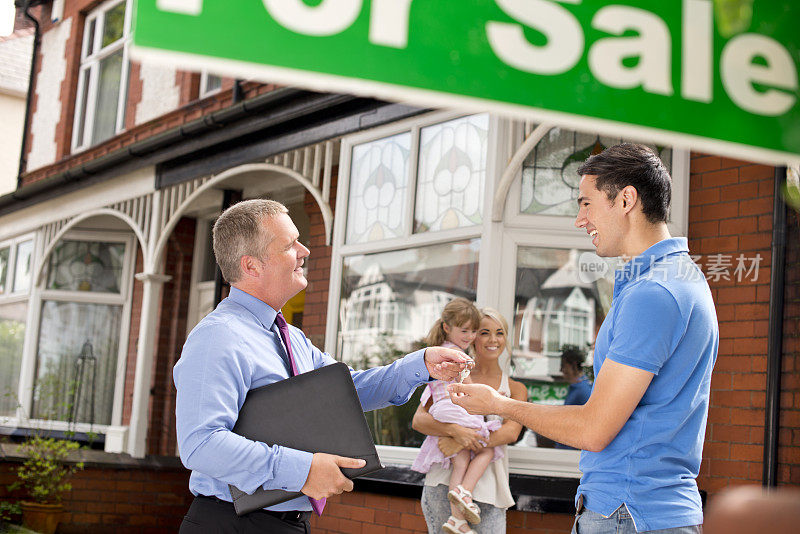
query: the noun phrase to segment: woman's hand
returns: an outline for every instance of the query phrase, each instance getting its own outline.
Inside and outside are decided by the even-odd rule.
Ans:
[[[438,441],[438,447],[442,453],[445,457],[449,457],[453,456],[465,448],[457,443],[453,438],[447,437],[440,437]]]
[[[483,446],[480,442],[482,437],[477,430],[465,427],[455,424],[451,424],[449,428],[449,435],[461,449],[468,449],[477,453]]]

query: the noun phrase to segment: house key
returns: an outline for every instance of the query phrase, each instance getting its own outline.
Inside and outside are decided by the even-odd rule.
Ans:
[[[458,383],[463,383],[465,379],[469,376],[470,372],[470,368],[469,367],[465,367],[459,374],[458,381]]]

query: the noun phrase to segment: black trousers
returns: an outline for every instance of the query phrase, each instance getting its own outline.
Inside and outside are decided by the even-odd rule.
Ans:
[[[299,534],[306,534],[310,532],[309,521],[311,512],[272,512],[261,510],[249,513],[240,517],[236,515],[235,510],[232,504],[213,497],[197,496],[192,503],[180,526],[179,534],[247,534],[254,533]]]

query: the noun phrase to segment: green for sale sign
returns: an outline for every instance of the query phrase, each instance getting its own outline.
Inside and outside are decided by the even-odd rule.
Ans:
[[[309,87],[318,90],[355,93],[425,105],[494,111],[586,130],[609,133],[773,163],[800,161],[800,116],[798,70],[800,63],[800,3],[795,0],[188,0],[137,0],[133,34],[134,54],[141,58],[158,58],[186,68],[206,69],[217,73]]]

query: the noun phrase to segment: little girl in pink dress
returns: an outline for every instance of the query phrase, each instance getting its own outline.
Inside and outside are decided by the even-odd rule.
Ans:
[[[411,468],[416,471],[427,473],[433,464],[441,464],[442,468],[448,469],[452,465],[448,497],[451,502],[451,516],[442,528],[446,533],[463,534],[475,531],[465,530],[467,522],[474,524],[480,523],[480,510],[472,500],[472,491],[490,463],[505,456],[501,447],[484,448],[476,453],[464,448],[452,456],[445,456],[438,447],[439,436],[427,436]],[[458,298],[448,303],[426,339],[427,345],[437,345],[458,350],[465,351],[475,339],[481,316],[475,305],[465,299]],[[433,418],[442,423],[454,423],[464,427],[475,429],[482,438],[485,447],[491,432],[499,429],[502,423],[498,420],[486,421],[483,416],[470,414],[463,408],[452,403],[447,388],[448,382],[437,380],[427,385],[419,401],[424,406],[432,399],[432,404],[428,411]],[[464,382],[468,383],[469,379],[465,377]]]

